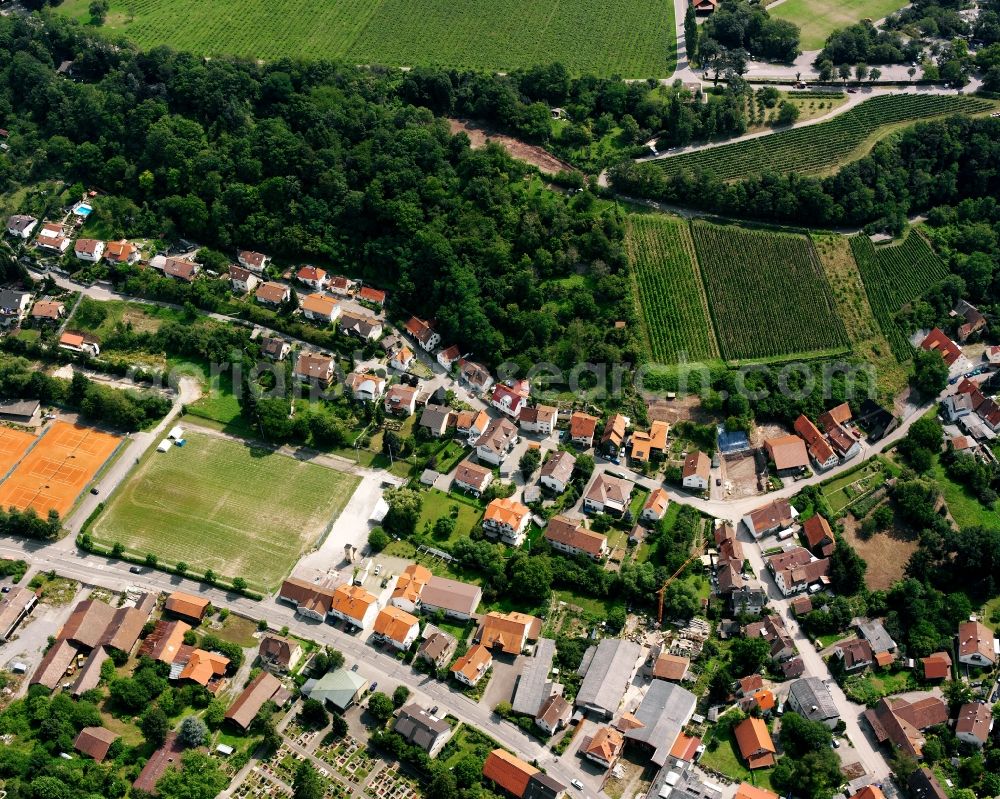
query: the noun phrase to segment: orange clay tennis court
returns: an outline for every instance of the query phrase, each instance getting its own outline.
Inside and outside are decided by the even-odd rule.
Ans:
[[[79,495],[119,445],[121,438],[88,427],[56,421],[0,486],[0,507],[7,508],[13,506],[23,510],[32,507],[42,516],[47,515],[50,509],[54,509],[63,517],[69,512]]]
[[[22,457],[37,437],[34,434],[0,426],[0,478],[8,472]]]

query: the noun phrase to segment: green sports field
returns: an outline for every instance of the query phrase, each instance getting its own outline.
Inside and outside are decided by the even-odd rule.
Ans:
[[[488,70],[505,70],[560,61],[572,72],[631,78],[662,77],[673,73],[675,57],[673,6],[670,0],[559,0],[550,4],[524,0],[492,0],[488,3],[463,0],[219,0],[209,3],[192,0],[113,0],[103,31],[123,34],[144,48],[162,44],[201,55],[229,54],[271,60],[282,57],[344,59],[354,63],[399,66],[429,65]],[[67,0],[57,10],[84,22],[89,21],[89,0]]]
[[[273,589],[290,571],[302,553],[314,546],[342,511],[360,481],[357,477],[204,434],[187,432],[187,445],[151,454],[113,496],[106,511],[97,519],[90,532],[96,541],[109,546],[119,541],[128,552],[143,555],[153,553],[166,563],[186,562],[191,570],[200,574],[210,568],[220,575],[245,578],[253,587],[263,590]]]
[[[907,4],[904,0],[842,0],[836,3],[831,3],[826,0],[787,0],[768,9],[770,15],[777,18],[785,19],[799,26],[801,30],[800,46],[802,50],[817,50],[824,46],[826,38],[835,30],[858,22],[866,18],[878,21]]]

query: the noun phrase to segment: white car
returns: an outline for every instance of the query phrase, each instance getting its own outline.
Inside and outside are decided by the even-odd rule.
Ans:
[[[381,572],[381,565],[376,565],[376,566],[374,570],[374,576],[378,576]]]
[[[571,785],[575,788],[582,791],[584,787],[582,782],[578,779],[571,780]]]

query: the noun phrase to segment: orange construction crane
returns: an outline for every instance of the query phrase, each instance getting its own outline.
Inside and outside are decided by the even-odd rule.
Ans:
[[[658,626],[662,625],[664,596],[666,588],[695,560],[700,556],[695,555],[691,555],[677,571],[666,580],[658,592]]]

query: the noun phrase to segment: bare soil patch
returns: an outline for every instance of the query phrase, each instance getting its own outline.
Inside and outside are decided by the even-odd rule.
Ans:
[[[527,143],[505,134],[495,132],[488,127],[472,121],[449,118],[450,131],[453,135],[462,132],[468,134],[472,149],[481,148],[491,141],[502,145],[513,157],[524,161],[536,167],[543,173],[554,175],[561,171],[575,171],[573,167],[550,153],[541,147]]]
[[[663,399],[653,399],[646,404],[649,421],[663,421],[673,425],[683,421],[690,421],[700,424],[712,423],[715,419],[701,408],[701,398],[696,394],[688,394],[671,400]]]
[[[724,458],[722,464],[724,485],[726,489],[725,499],[729,499],[754,496],[759,495],[755,459],[750,453],[744,456]]]
[[[866,584],[870,590],[880,590],[887,589],[895,582],[903,577],[906,564],[918,545],[916,537],[912,532],[894,526],[890,531],[873,535],[869,540],[862,540],[858,534],[859,522],[849,514],[842,519],[845,539],[867,563]]]

